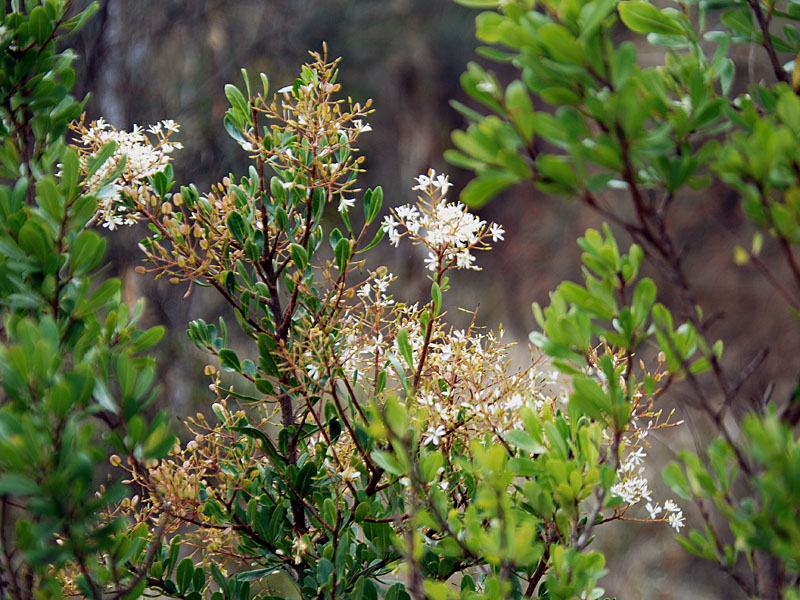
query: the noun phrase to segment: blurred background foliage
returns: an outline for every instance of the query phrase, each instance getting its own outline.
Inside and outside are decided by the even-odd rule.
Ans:
[[[229,173],[243,174],[248,158],[221,126],[227,103],[222,89],[227,82],[240,83],[240,68],[268,74],[274,90],[293,81],[309,50],[319,50],[326,41],[331,57],[342,56],[340,81],[354,100],[374,99],[373,131],[363,137],[366,173],[361,178],[361,189],[382,184],[390,206],[413,201],[412,178],[430,167],[449,172],[457,193],[468,181],[470,174],[445,164],[441,156],[451,145],[449,132],[466,124],[449,103],[453,99],[469,104],[458,82],[468,60],[475,60],[474,12],[445,0],[103,0],[96,16],[69,43],[79,54],[76,98],[92,92],[86,105],[87,121],[102,116],[116,127],[128,129],[169,118],[183,125],[179,139],[186,148],[175,155],[176,180],[206,189]],[[700,305],[716,307],[714,335],[726,341],[726,364],[743,370],[763,349],[769,349],[763,364],[750,379],[742,397],[759,406],[770,393],[782,401],[794,384],[786,373],[798,372],[798,340],[772,316],[784,305],[752,267],[731,268],[733,247],[753,234],[734,194],[720,186],[718,193],[677,199],[674,211],[688,271],[693,275]],[[502,322],[509,334],[524,345],[535,324],[530,311],[531,301],[547,303],[547,295],[561,281],[578,279],[579,251],[574,241],[589,226],[598,226],[596,217],[577,204],[545,196],[528,184],[513,189],[478,213],[505,226],[507,239],[478,261],[485,269],[454,278],[450,320],[463,324],[473,318],[454,307],[478,308],[478,322],[493,327]],[[188,321],[199,317],[211,321],[228,309],[216,295],[197,288],[184,300],[185,288],[133,273],[142,256],[135,246],[143,231],[125,228],[110,235],[110,274],[122,276],[127,301],[147,298],[149,324],[164,324],[169,332],[159,347],[163,405],[178,417],[207,409],[211,400],[202,371],[203,358],[194,352],[185,333]],[[685,554],[664,529],[629,522],[612,531],[625,533],[601,542],[608,552],[611,574],[603,583],[609,593],[622,598],[680,598],[691,591],[693,598],[727,598],[732,588],[723,575]],[[692,424],[655,443],[650,468],[655,495],[662,494],[656,474],[672,456],[671,447],[692,443],[692,435],[704,439],[705,421],[683,403],[680,390],[673,394],[680,415]],[[381,260],[404,281],[418,281],[418,287],[393,290],[399,298],[421,298],[428,287],[419,254],[386,246]],[[745,91],[750,83],[772,83],[772,73],[760,48],[732,47],[737,67],[733,93]],[[657,48],[641,46],[640,60],[653,64],[664,58]],[[765,253],[761,258],[779,277],[785,268],[778,257]],[[664,544],[636,543],[649,541],[653,535],[663,536]],[[631,36],[620,24],[618,42]],[[658,272],[651,267],[650,272],[663,292]],[[747,319],[726,319],[726,315],[752,315]]]

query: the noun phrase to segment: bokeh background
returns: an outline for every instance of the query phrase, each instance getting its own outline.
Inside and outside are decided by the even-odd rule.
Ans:
[[[447,166],[442,159],[453,129],[465,127],[462,117],[448,105],[453,99],[470,104],[458,82],[469,60],[475,60],[474,11],[445,0],[101,0],[101,11],[69,42],[79,54],[77,94],[91,93],[86,108],[89,121],[101,115],[120,129],[170,118],[181,124],[184,150],[175,155],[176,180],[205,190],[229,173],[245,174],[248,156],[226,135],[221,122],[228,106],[222,89],[226,83],[241,83],[240,68],[268,74],[273,90],[292,82],[311,49],[319,51],[325,41],[331,56],[341,56],[340,80],[346,94],[359,101],[374,99],[373,131],[359,139],[367,162],[361,188],[383,185],[387,206],[414,201],[413,178],[430,167],[450,173],[454,198],[471,174]],[[739,371],[762,349],[770,348],[765,363],[744,389],[741,411],[759,405],[773,384],[775,400],[784,401],[798,367],[798,341],[786,333],[784,306],[756,271],[732,267],[733,244],[747,244],[752,232],[743,218],[737,197],[718,185],[698,195],[681,197],[676,204],[673,229],[683,245],[687,267],[702,303],[716,317],[715,334],[725,340],[725,365]],[[507,239],[477,260],[484,270],[455,276],[447,307],[456,325],[470,319],[455,307],[478,308],[478,322],[491,327],[501,324],[524,350],[528,332],[536,327],[529,307],[534,300],[546,305],[549,292],[562,280],[580,278],[577,237],[601,221],[579,204],[546,196],[529,185],[515,188],[480,211],[482,217],[504,225]],[[207,409],[213,400],[201,369],[208,359],[192,349],[185,332],[189,319],[213,320],[227,308],[211,291],[197,288],[184,300],[185,289],[133,273],[141,257],[136,245],[147,229],[130,227],[110,234],[110,273],[122,277],[127,300],[147,299],[146,324],[164,324],[170,333],[160,345],[161,405],[175,414],[175,430],[180,434],[180,416]],[[709,564],[686,556],[665,526],[625,523],[598,528],[598,544],[606,550],[611,574],[602,582],[609,596],[621,599],[744,598],[725,576]],[[656,499],[670,497],[658,474],[677,448],[708,437],[710,429],[679,387],[664,402],[692,425],[654,437],[648,473]],[[398,250],[385,246],[373,259],[388,266],[404,284],[395,294],[404,299],[423,299],[430,288],[422,267],[422,256],[407,244]],[[738,50],[736,90],[772,76],[759,52]],[[657,63],[663,55],[637,39],[643,62]],[[767,246],[763,257],[779,277],[784,275],[777,253]],[[646,265],[647,274],[663,281],[654,265]],[[513,71],[500,69],[502,78],[513,77]],[[620,27],[620,41],[629,35]]]

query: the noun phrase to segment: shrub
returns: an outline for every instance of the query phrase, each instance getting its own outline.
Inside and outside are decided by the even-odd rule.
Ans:
[[[666,522],[680,532],[684,513],[673,499],[654,500],[643,468],[649,432],[676,424],[657,405],[679,384],[689,389],[720,431],[702,457],[686,450],[663,474],[678,495],[699,505],[706,527],[679,539],[687,550],[717,563],[753,598],[797,597],[798,566],[796,402],[743,418],[740,435],[724,417],[742,387],[724,363],[669,227],[669,208],[685,188],[704,189],[715,175],[742,195],[747,215],[776,242],[794,278],[788,285],[763,268],[795,313],[800,279],[792,250],[798,239],[796,93],[775,53],[800,42],[792,25],[780,37],[767,35],[772,18],[795,18],[794,5],[732,4],[721,20],[741,40],[765,46],[779,84],[753,87],[750,96],[729,97],[734,68],[725,36],[704,32],[707,5],[660,10],[645,2],[555,2],[464,0],[465,4],[499,8],[477,16],[478,36],[503,47],[482,49],[483,55],[513,64],[521,78],[507,85],[474,63],[463,77],[464,87],[491,115],[458,106],[473,124],[454,135],[450,161],[476,171],[461,200],[479,205],[514,183],[528,180],[547,193],[577,198],[634,239],[622,250],[610,226],[588,230],[581,239],[583,283],[561,282],[545,308],[535,305],[530,364],[512,367],[503,332],[448,327],[444,307],[451,269],[479,270],[478,252],[504,240],[505,230],[448,200],[449,178],[431,171],[416,178],[417,203],[383,210],[383,189],[358,190],[358,138],[369,131],[370,104],[341,100],[336,61],[315,53],[294,83],[271,95],[266,75],[224,88],[230,105],[223,125],[252,161],[246,176],[229,175],[207,193],[176,184],[169,160],[178,126],[169,120],[125,133],[100,120],[86,124],[68,90],[74,75],[54,45],[61,31],[81,24],[91,10],[67,20],[68,3],[51,1],[3,10],[2,131],[3,302],[0,473],[3,595],[213,598],[600,598],[606,559],[590,547],[599,526],[624,519]],[[139,222],[150,229],[140,245],[146,263],[137,269],[187,287],[213,287],[231,306],[248,343],[233,348],[224,322],[191,321],[187,335],[214,363],[206,366],[214,413],[185,417],[191,440],[177,446],[160,415],[147,426],[144,410],[153,397],[154,360],[141,354],[160,338],[159,328],[141,332],[117,297],[118,281],[97,281],[104,243],[91,224],[112,230]],[[393,274],[370,265],[368,251],[384,241],[423,246],[431,296],[413,305],[392,297]],[[633,44],[610,42],[617,21],[668,49],[664,67],[638,68]],[[645,256],[670,275],[678,305],[659,303],[655,281],[639,273]],[[124,470],[136,496],[100,479],[99,463],[114,448],[111,465]],[[759,232],[750,251],[736,250],[736,262],[756,261],[766,238]],[[715,506],[729,531],[719,531],[708,506]],[[69,122],[75,137],[70,148],[62,140]],[[719,45],[707,58],[703,35]],[[534,100],[557,107],[536,111]]]
[[[0,382],[0,594],[4,598],[60,597],[62,570],[78,573],[76,592],[95,597],[113,580],[120,596],[130,591],[142,577],[123,575],[128,556],[139,551],[138,540],[151,536],[142,529],[130,533],[124,520],[108,514],[128,493],[128,488],[101,468],[114,451],[125,456],[132,469],[145,470],[145,465],[164,456],[175,442],[163,413],[151,419],[147,409],[154,398],[155,363],[144,353],[162,337],[164,328],[137,329],[142,304],[133,309],[120,302],[120,280],[100,278],[106,240],[88,227],[98,207],[94,192],[86,190],[86,178],[99,177],[105,185],[119,173],[98,174],[115,144],[106,145],[91,161],[81,164],[78,152],[63,144],[68,123],[79,117],[83,105],[68,94],[76,77],[70,65],[75,54],[55,48],[58,38],[80,26],[97,7],[93,5],[73,16],[67,14],[70,2],[59,1],[0,7],[0,141]]]
[[[797,55],[800,12],[792,2],[678,2],[662,10],[646,2],[489,2],[462,0],[468,5],[500,8],[477,15],[477,37],[499,47],[481,49],[485,57],[514,65],[520,78],[503,87],[495,75],[472,63],[461,81],[466,91],[491,112],[487,117],[459,106],[471,123],[467,130],[454,132],[449,161],[475,171],[476,176],[461,195],[468,204],[480,204],[516,182],[529,181],[546,193],[578,200],[635,241],[630,251],[642,252],[665,276],[674,307],[656,302],[656,286],[642,278],[630,292],[633,276],[618,252],[614,236],[606,226],[605,239],[591,230],[580,242],[585,283],[563,282],[552,295],[549,308],[533,307],[542,332],[530,337],[562,372],[573,375],[571,404],[597,420],[603,417],[601,406],[581,397],[585,369],[592,359],[586,349],[602,344],[606,354],[631,356],[650,345],[664,358],[665,376],[660,386],[645,372],[623,367],[629,387],[640,381],[649,394],[666,392],[671,383],[683,382],[682,392],[712,420],[719,437],[699,454],[685,449],[663,474],[677,494],[697,504],[704,525],[679,540],[686,550],[711,561],[730,574],[749,598],[798,597],[798,497],[795,485],[800,467],[796,432],[798,387],[784,406],[747,400],[741,386],[761,367],[765,352],[757,352],[749,364],[740,368],[722,361],[722,340],[713,340],[711,313],[717,308],[698,304],[695,286],[676,236],[675,202],[721,182],[742,199],[742,210],[755,228],[750,251],[737,245],[733,259],[740,266],[751,261],[788,306],[787,328],[797,321],[800,278],[794,247],[800,242],[797,156],[798,68],[794,60],[782,65],[778,54]],[[767,55],[773,84],[751,84],[748,94],[732,94],[736,66],[727,53],[732,42],[759,46]],[[664,49],[664,65],[639,67],[633,42],[611,43],[619,21],[632,33],[646,34],[648,43]],[[758,257],[766,243],[772,243],[784,259],[785,277]],[[706,28],[719,15],[720,31]],[[792,367],[783,358],[790,380]]]

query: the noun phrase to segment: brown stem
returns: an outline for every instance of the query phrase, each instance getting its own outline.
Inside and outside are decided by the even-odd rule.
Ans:
[[[771,17],[763,13],[759,0],[748,0],[748,3],[758,23],[763,39],[761,43],[768,55],[774,72],[779,81],[787,83],[791,85],[791,79],[789,75],[782,66],[772,42],[769,27]]]
[[[534,573],[528,581],[528,585],[524,595],[532,598],[538,584],[544,575],[546,571],[549,560],[549,544],[546,544],[543,555],[540,560]]]

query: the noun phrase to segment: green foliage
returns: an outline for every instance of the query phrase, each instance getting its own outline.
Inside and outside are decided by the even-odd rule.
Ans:
[[[530,181],[541,191],[578,200],[633,238],[634,245],[623,255],[608,225],[602,234],[590,229],[578,243],[583,251],[584,283],[562,282],[552,294],[549,308],[533,307],[540,330],[530,337],[572,381],[569,414],[583,414],[614,430],[629,418],[626,405],[638,393],[662,396],[674,382],[681,382],[714,423],[720,436],[700,455],[686,450],[664,472],[664,479],[681,497],[698,502],[706,530],[693,530],[679,542],[692,553],[720,564],[750,597],[771,598],[780,587],[785,598],[795,598],[798,581],[796,548],[797,499],[790,489],[797,443],[797,409],[794,395],[779,419],[773,407],[765,416],[748,415],[740,423],[742,435],[725,418],[749,372],[739,377],[722,360],[722,341],[709,342],[709,324],[696,302],[693,287],[670,227],[670,210],[678,197],[707,188],[716,177],[741,197],[744,212],[756,228],[750,250],[738,245],[733,256],[737,266],[753,262],[797,317],[800,283],[796,246],[800,243],[799,182],[797,147],[800,79],[795,61],[782,63],[781,53],[798,54],[797,5],[790,2],[679,2],[663,8],[645,1],[535,2],[478,3],[493,10],[476,16],[477,37],[495,46],[478,50],[493,61],[512,63],[520,78],[504,86],[492,72],[472,63],[461,81],[466,92],[490,113],[485,116],[465,106],[456,105],[470,123],[466,131],[454,132],[449,162],[475,171],[476,177],[461,194],[466,204],[481,205],[515,182]],[[770,63],[774,83],[751,84],[748,94],[732,95],[736,67],[727,53],[731,42],[760,45]],[[611,43],[620,24],[666,52],[663,65],[640,68],[632,42]],[[637,275],[644,255],[666,272],[674,307],[659,302],[655,282]],[[788,264],[789,282],[784,282],[758,258],[769,238]],[[638,371],[627,359],[648,346],[656,348],[661,369],[650,374],[642,361]],[[721,533],[708,513],[711,500],[728,529]],[[720,31],[705,29],[719,10]],[[598,385],[591,369],[600,369],[605,383]]]
[[[114,581],[119,595],[131,590],[139,579],[126,566],[131,556],[144,554],[145,530],[125,531],[125,521],[108,515],[127,493],[118,476],[104,476],[108,456],[115,450],[137,465],[164,456],[174,443],[163,415],[150,421],[146,409],[152,403],[155,364],[145,352],[161,339],[164,329],[139,330],[136,325],[142,311],[141,303],[133,313],[120,300],[120,281],[97,279],[107,243],[88,227],[96,209],[96,198],[81,191],[78,152],[66,147],[63,138],[68,124],[79,116],[83,105],[68,94],[76,75],[70,66],[75,55],[55,48],[60,37],[76,28],[98,8],[94,4],[74,16],[67,14],[70,2],[52,1],[16,3],[0,12],[0,228],[0,448],[0,528],[2,532],[0,571],[3,598],[59,597],[66,564],[78,569],[71,586],[87,596],[96,596],[98,587]]]
[[[767,560],[785,599],[795,598],[800,574],[798,389],[785,409],[745,416],[734,429],[725,415],[741,390],[710,331],[668,224],[676,197],[708,187],[715,177],[742,196],[744,210],[756,229],[749,251],[738,246],[735,262],[757,264],[797,317],[800,275],[793,248],[800,242],[799,78],[779,64],[778,53],[800,51],[795,4],[717,2],[723,31],[706,31],[707,4],[662,8],[640,1],[460,1],[485,10],[475,19],[484,57],[516,67],[518,78],[508,84],[476,62],[469,65],[461,84],[488,115],[456,103],[470,125],[454,134],[448,160],[477,174],[461,194],[465,203],[478,207],[516,183],[530,181],[542,192],[580,200],[606,221],[580,238],[583,282],[562,282],[534,313],[540,330],[529,337],[561,378],[537,370],[541,356],[514,372],[501,333],[449,329],[442,309],[451,269],[475,269],[475,252],[503,239],[504,230],[447,201],[449,179],[432,171],[417,177],[418,204],[383,210],[383,189],[358,190],[357,138],[368,130],[369,105],[338,100],[337,63],[315,53],[296,81],[271,95],[265,74],[258,92],[244,69],[242,85],[226,84],[225,129],[252,159],[245,176],[228,176],[206,193],[176,184],[168,156],[177,124],[165,120],[144,132],[122,133],[102,122],[75,124],[83,106],[68,94],[75,78],[70,51],[57,51],[56,41],[89,18],[95,6],[69,17],[69,1],[4,3],[0,33],[0,382],[0,576],[4,597],[132,598],[149,595],[197,600],[304,598],[406,599],[601,598],[606,558],[590,548],[599,526],[628,517],[651,493],[640,470],[648,432],[672,425],[655,404],[680,385],[712,419],[720,435],[699,454],[683,449],[663,477],[681,498],[698,504],[705,524],[678,541],[691,553],[718,564],[753,598],[777,597],[757,571]],[[151,232],[141,245],[149,271],[176,284],[214,288],[231,306],[248,343],[230,340],[225,320],[189,322],[188,338],[209,357],[213,414],[188,417],[189,443],[176,445],[164,414],[148,419],[156,367],[145,352],[161,339],[164,329],[138,330],[141,304],[132,313],[120,300],[120,282],[98,277],[106,241],[89,227],[99,222],[109,229],[144,220]],[[395,302],[387,269],[370,270],[364,253],[385,239],[424,246],[432,293],[421,305]],[[727,55],[731,41],[763,46],[777,83],[751,86],[750,95],[731,96],[736,68]],[[640,68],[634,43],[613,44],[613,31],[623,27],[666,49],[664,65]],[[767,242],[781,251],[793,280],[784,285],[757,258]],[[647,507],[649,519],[684,527],[682,509],[671,500]],[[644,276],[645,256],[665,271],[675,293],[659,295],[654,278]],[[110,453],[111,466],[125,469],[137,496],[99,469]],[[630,234],[633,244],[622,249],[612,227]],[[62,139],[69,125],[79,139],[72,149]],[[787,21],[779,36],[769,29],[776,17]],[[726,526],[723,533],[709,514],[711,505]]]
[[[230,305],[250,344],[233,348],[224,319],[213,325],[197,318],[188,325],[189,339],[219,364],[205,367],[215,398],[212,418],[201,414],[186,421],[194,439],[162,461],[131,470],[131,479],[147,492],[138,503],[119,506],[136,531],[149,529],[150,553],[131,556],[131,571],[146,575],[145,588],[170,597],[262,598],[546,598],[601,597],[598,581],[606,573],[604,556],[589,550],[595,525],[622,518],[629,505],[613,490],[621,457],[638,441],[621,441],[639,434],[630,417],[651,410],[626,386],[603,389],[589,376],[569,407],[550,391],[533,365],[513,373],[501,334],[451,330],[444,323],[443,296],[449,289],[448,270],[475,268],[473,252],[503,238],[503,227],[482,221],[446,199],[449,179],[432,171],[417,177],[418,204],[393,209],[376,228],[383,201],[381,188],[364,191],[357,212],[356,179],[361,161],[353,144],[368,128],[368,106],[337,101],[336,63],[315,54],[298,79],[271,98],[253,92],[245,71],[243,88],[227,85],[226,129],[254,161],[245,177],[228,177],[204,195],[191,186],[175,188],[168,166],[144,181],[130,181],[116,201],[100,209],[108,226],[144,219],[152,232],[141,244],[149,270],[174,282],[215,288]],[[431,296],[422,306],[397,303],[388,290],[394,279],[383,267],[371,272],[360,255],[387,236],[395,246],[404,239],[427,248]],[[589,234],[586,249],[601,265],[590,289],[612,290],[618,271],[634,280],[642,252],[608,260],[608,245]],[[644,279],[635,287],[628,334],[640,342],[655,298],[651,281]],[[94,124],[76,126],[85,172],[107,151]],[[156,144],[123,132],[113,132],[120,146],[142,143],[141,153],[158,157]],[[599,363],[616,382],[627,360]],[[176,565],[179,549],[189,544],[199,550]],[[153,515],[159,515],[160,529],[149,526]]]

